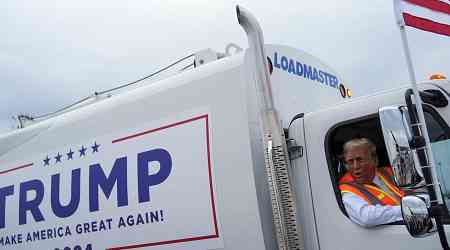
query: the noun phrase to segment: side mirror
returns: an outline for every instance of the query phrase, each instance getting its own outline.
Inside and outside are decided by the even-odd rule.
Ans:
[[[417,195],[409,195],[402,198],[401,203],[402,216],[408,231],[412,237],[420,238],[425,237],[436,232],[437,230],[436,224],[430,216],[428,208],[430,207],[429,197],[425,194],[419,194]]]
[[[413,188],[421,186],[422,176],[421,170],[415,166],[419,166],[416,156],[415,152],[410,149],[409,142],[411,135],[409,128],[409,116],[406,107],[398,106],[392,106],[388,107],[379,108],[379,116],[385,143],[390,163],[393,169],[395,182],[396,182],[397,186],[405,188]]]

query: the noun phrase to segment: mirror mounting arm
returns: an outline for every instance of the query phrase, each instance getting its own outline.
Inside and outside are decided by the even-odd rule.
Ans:
[[[425,138],[422,136],[420,136],[414,135],[410,141],[409,144],[412,149],[415,149],[425,147],[426,143]]]
[[[408,89],[405,93],[405,101],[408,109],[408,113],[410,118],[411,124],[411,128],[414,136],[420,133],[419,131],[420,131],[419,121],[417,115],[417,111],[415,106],[413,106],[412,99],[413,91],[412,89]]]
[[[446,207],[444,205],[438,204],[439,205],[431,206],[430,211],[430,216],[435,218],[438,217],[442,217],[446,216],[448,212],[447,211]]]

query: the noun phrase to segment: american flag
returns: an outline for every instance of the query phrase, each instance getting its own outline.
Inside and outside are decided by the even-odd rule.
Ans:
[[[443,35],[450,36],[450,0],[394,0],[394,6],[397,18],[400,24],[435,33]]]

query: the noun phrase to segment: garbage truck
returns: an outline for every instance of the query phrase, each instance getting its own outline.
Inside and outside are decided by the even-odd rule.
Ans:
[[[432,175],[427,171],[431,166],[420,167],[418,153],[423,145],[420,134],[415,135],[409,125],[413,125],[416,100],[407,85],[364,96],[352,96],[351,88],[334,70],[312,55],[289,46],[265,44],[257,19],[246,10],[237,6],[237,17],[249,40],[249,48],[235,53],[217,53],[208,49],[195,54],[195,67],[159,81],[113,95],[97,95],[94,99],[41,119],[30,119],[16,130],[0,135],[0,249],[62,249],[66,250],[119,249],[243,249],[247,250],[298,249],[318,250],[353,249],[441,249],[445,240],[445,228],[450,220],[445,202],[449,196],[448,153],[446,143],[450,137],[449,81],[444,79],[421,82],[418,87],[432,149],[444,153],[436,154]],[[342,143],[354,137],[368,137],[377,145],[381,164],[392,164],[399,184],[411,189],[427,190],[407,197],[402,204],[404,221],[370,228],[358,226],[347,217],[337,183],[346,170],[341,161]]]

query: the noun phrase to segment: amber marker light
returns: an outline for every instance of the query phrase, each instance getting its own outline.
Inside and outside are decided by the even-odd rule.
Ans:
[[[348,97],[352,97],[352,93],[351,89],[347,88],[346,92],[347,90],[347,95]]]
[[[442,74],[434,74],[432,75],[431,75],[429,79],[432,80],[441,80],[448,79]]]

